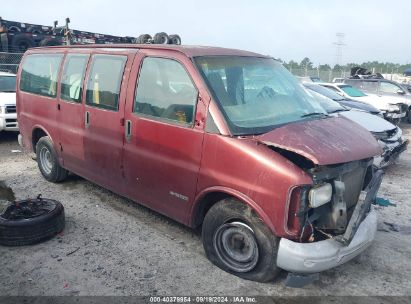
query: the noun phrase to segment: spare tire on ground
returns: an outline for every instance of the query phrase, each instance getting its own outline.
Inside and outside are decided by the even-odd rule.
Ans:
[[[0,201],[0,245],[14,246],[18,246],[34,244],[48,239],[59,233],[64,229],[65,223],[64,207],[59,201],[39,197],[35,199],[30,199],[13,202],[5,201]]]

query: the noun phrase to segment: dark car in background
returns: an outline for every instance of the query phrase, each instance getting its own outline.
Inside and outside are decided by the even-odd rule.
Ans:
[[[306,83],[303,85],[309,88],[309,89],[337,102],[341,105],[346,107],[353,108],[361,110],[377,115],[382,116],[382,114],[380,110],[373,106],[369,104],[351,99],[344,96],[342,96],[331,90],[323,86],[312,83]]]

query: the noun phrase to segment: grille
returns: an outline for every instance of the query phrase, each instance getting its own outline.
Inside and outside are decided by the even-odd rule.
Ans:
[[[16,106],[7,105],[5,109],[5,113],[16,113]]]
[[[356,205],[361,191],[363,186],[364,178],[366,172],[366,168],[360,167],[346,173],[342,176],[342,180],[345,184],[344,199],[347,205],[347,210]]]
[[[400,103],[402,104],[398,104],[398,105],[400,108],[401,112],[407,112],[408,108],[408,105],[406,104]]]

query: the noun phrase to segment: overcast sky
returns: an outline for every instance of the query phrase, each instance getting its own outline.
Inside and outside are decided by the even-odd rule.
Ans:
[[[30,0],[10,1],[2,0],[8,4],[1,4],[1,15],[3,19],[39,24],[52,25],[54,20],[58,20],[60,25],[64,24],[65,17],[71,17],[71,28],[82,30],[124,36],[137,36],[142,33],[153,34],[160,31],[180,34],[184,44],[220,46],[254,51],[288,61],[292,59],[300,62],[306,55],[316,64],[328,63],[332,65],[336,64],[336,32],[345,33],[342,63],[379,60],[404,64],[411,62],[411,29],[410,25],[411,1],[407,0],[388,1],[384,0],[347,0],[343,1],[321,0],[294,0],[290,1],[270,0],[207,0],[203,1],[187,0],[172,0],[168,1],[154,0],[143,1],[137,0]]]

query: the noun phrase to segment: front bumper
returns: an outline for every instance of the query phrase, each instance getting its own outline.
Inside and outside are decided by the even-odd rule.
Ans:
[[[377,229],[377,213],[372,209],[360,225],[354,237],[348,246],[345,246],[341,243],[333,239],[326,240],[312,243],[299,243],[283,238],[280,241],[277,259],[277,266],[288,271],[298,273],[315,273],[330,269],[340,265],[348,261],[356,256],[369,247],[375,237]]]
[[[277,266],[287,271],[304,274],[315,273],[330,269],[340,265],[348,261],[356,256],[366,249],[373,241],[375,237],[377,229],[377,215],[371,204],[375,198],[381,183],[383,174],[382,170],[377,170],[366,188],[362,193],[350,219],[344,234],[333,238],[321,241],[309,243],[299,243],[283,238],[280,240],[277,258]],[[371,211],[365,216],[367,210]]]
[[[16,113],[13,113],[9,114],[0,114],[0,131],[4,130],[5,131],[18,131],[19,129],[17,119],[17,115]]]
[[[393,119],[402,118],[406,116],[406,112],[397,113],[393,112],[386,112],[384,115],[385,118],[388,119]]]
[[[383,142],[382,141],[384,151],[382,155],[374,158],[374,165],[380,168],[383,168],[388,166],[398,159],[399,155],[406,150],[409,142],[408,139],[401,142],[399,141],[391,143]]]

